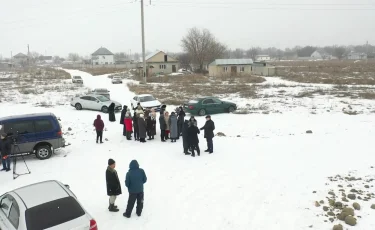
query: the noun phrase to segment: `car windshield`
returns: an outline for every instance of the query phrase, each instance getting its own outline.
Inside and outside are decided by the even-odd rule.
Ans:
[[[49,202],[30,208],[25,211],[25,217],[27,229],[48,229],[53,227],[70,221],[85,215],[85,212],[76,200],[72,197],[67,197],[60,199]]]
[[[142,102],[155,101],[156,99],[152,96],[143,96],[145,97],[140,97],[140,102]]]
[[[96,98],[102,102],[106,102],[111,100],[104,96],[97,96]]]
[[[77,79],[83,79],[79,76],[75,76],[72,78]]]
[[[106,89],[95,89],[94,92],[102,93],[106,93],[109,91]]]

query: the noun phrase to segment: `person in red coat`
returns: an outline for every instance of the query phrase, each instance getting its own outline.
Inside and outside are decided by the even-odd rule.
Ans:
[[[97,119],[95,119],[93,124],[96,130],[97,135],[96,139],[96,143],[98,143],[100,137],[100,143],[103,143],[102,138],[103,136],[104,124],[103,120],[102,120],[100,115],[97,115]]]
[[[126,136],[127,140],[131,140],[132,126],[132,118],[129,113],[126,113],[125,117],[124,122],[126,129]]]

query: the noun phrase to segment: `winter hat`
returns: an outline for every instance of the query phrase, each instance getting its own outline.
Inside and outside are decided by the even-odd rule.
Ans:
[[[108,162],[108,164],[109,166],[115,164],[115,161],[113,159],[109,159]]]
[[[211,116],[209,115],[207,115],[206,118],[211,118]]]
[[[97,119],[101,119],[101,115],[97,115]]]

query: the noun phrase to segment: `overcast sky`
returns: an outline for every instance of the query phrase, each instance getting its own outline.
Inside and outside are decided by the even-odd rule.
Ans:
[[[151,2],[145,1],[145,13],[146,49],[150,51],[161,50],[173,52],[181,51],[180,42],[188,28],[194,27],[207,28],[222,42],[232,49],[256,46],[267,47],[272,46],[283,48],[298,45],[315,45],[320,46],[338,44],[343,45],[356,44],[375,43],[375,0],[272,0],[268,1],[256,0],[156,0]],[[27,44],[30,44],[30,51],[36,51],[43,54],[65,56],[72,51],[84,56],[89,55],[101,46],[108,48],[111,52],[141,52],[141,34],[140,5],[139,1],[132,3],[128,0],[0,0],[0,56],[9,57],[12,50],[13,55],[19,52],[27,53]]]

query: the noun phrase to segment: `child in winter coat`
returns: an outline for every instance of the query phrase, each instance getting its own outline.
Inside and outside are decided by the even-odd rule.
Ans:
[[[126,113],[124,121],[124,123],[126,127],[126,136],[127,140],[131,140],[132,126],[132,116],[131,118],[130,113]]]

